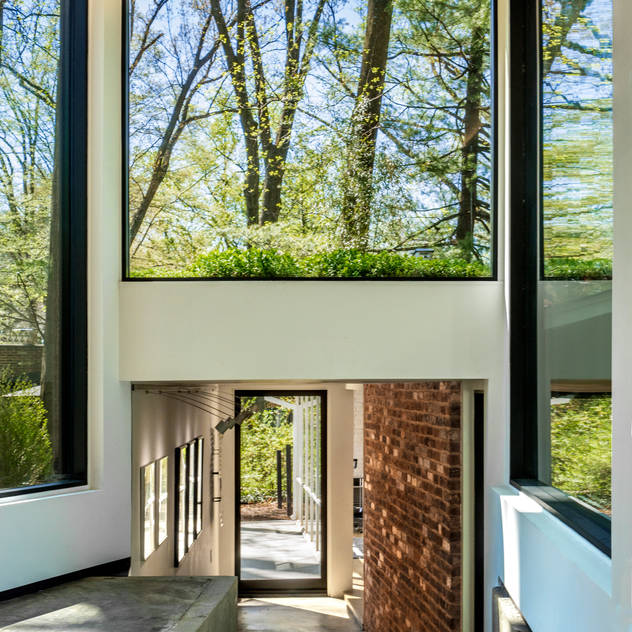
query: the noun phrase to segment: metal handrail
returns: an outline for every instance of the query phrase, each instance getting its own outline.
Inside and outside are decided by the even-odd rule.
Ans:
[[[303,489],[310,497],[310,498],[320,506],[322,506],[321,499],[317,497],[315,493],[313,492],[309,486],[304,483],[300,477],[296,477],[296,481],[300,484]]]

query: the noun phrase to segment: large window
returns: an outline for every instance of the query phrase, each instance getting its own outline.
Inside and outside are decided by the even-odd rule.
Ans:
[[[128,104],[126,258],[127,275],[136,278],[173,277],[232,278],[372,278],[489,277],[494,275],[494,226],[491,31],[492,0],[401,0],[310,0],[306,2],[238,2],[234,0],[137,0],[128,3]]]
[[[87,59],[86,2],[77,0],[10,0],[0,3],[0,496],[86,483],[86,119],[86,83]]]
[[[612,0],[569,2],[533,0],[512,5],[513,50],[512,104],[514,151],[512,222],[512,478],[602,550],[610,551],[611,473],[612,163]]]

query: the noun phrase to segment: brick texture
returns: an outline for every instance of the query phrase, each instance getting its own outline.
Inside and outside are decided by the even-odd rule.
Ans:
[[[455,632],[460,630],[461,596],[461,392],[460,382],[431,382],[366,385],[364,394],[365,427],[364,460],[365,474],[364,507],[365,570],[365,598],[364,625],[367,632]]]
[[[41,372],[42,356],[43,347],[40,345],[0,345],[0,375],[5,369],[9,369],[13,375],[22,376],[26,376],[34,382],[39,382]]]

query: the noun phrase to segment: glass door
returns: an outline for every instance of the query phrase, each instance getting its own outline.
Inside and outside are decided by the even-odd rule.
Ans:
[[[236,414],[248,412],[236,431],[236,571],[242,592],[326,588],[326,391],[238,391],[236,395]]]

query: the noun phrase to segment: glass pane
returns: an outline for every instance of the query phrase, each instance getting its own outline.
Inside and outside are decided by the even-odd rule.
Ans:
[[[612,207],[612,0],[597,0],[579,5],[546,0],[543,5],[543,253],[545,280],[539,283],[539,375],[540,478],[597,511],[609,515],[611,504]]]
[[[240,24],[233,0],[221,0],[214,15],[208,3],[136,1],[130,4],[129,109],[129,220],[130,272],[132,276],[255,277],[444,277],[489,276],[493,241],[490,1],[405,0],[380,4],[378,19],[367,20],[367,2],[356,0],[328,2],[325,11],[317,0],[297,3],[286,13],[283,2],[253,4],[252,20]],[[237,44],[243,30],[249,45]]]
[[[319,579],[321,575],[321,554],[323,543],[321,468],[321,397],[312,395],[252,398],[241,398],[241,409],[252,409],[252,415],[240,424],[240,553],[241,561],[240,578],[244,580],[276,580]]]
[[[0,490],[62,480],[67,477],[62,462],[61,370],[60,333],[61,305],[60,208],[53,182],[58,173],[56,110],[60,64],[60,0],[18,0],[1,6],[2,24],[0,43],[0,206]]]
[[[196,460],[196,442],[189,443],[189,460],[188,483],[188,503],[187,526],[187,547],[190,547],[195,538],[195,510],[196,506],[195,501]]]
[[[167,538],[168,493],[168,457],[163,457],[159,462],[158,472],[159,476],[159,483],[158,487],[159,491],[158,533],[158,546]]]
[[[143,559],[147,559],[156,548],[155,535],[155,463],[152,463],[142,468],[143,500]]]
[[[186,532],[186,481],[187,446],[182,446],[179,451],[178,501],[177,544],[177,557],[178,561],[182,560],[187,549],[185,536]]]
[[[545,276],[560,278],[609,278],[612,270],[612,228],[613,212],[612,189],[612,0],[595,0],[583,4],[545,0],[543,11],[543,211],[543,247]]]
[[[200,533],[202,529],[203,490],[203,448],[204,438],[197,438],[197,453],[198,457],[197,462],[196,487],[197,494],[196,497],[196,525],[195,529],[196,535]]]

